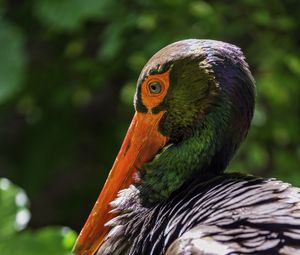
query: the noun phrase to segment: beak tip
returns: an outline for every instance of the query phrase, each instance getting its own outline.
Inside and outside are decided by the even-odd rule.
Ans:
[[[82,253],[80,253],[81,249],[79,245],[76,243],[78,242],[76,242],[73,247],[71,253],[72,251],[72,254],[78,255],[82,255]]]
[[[72,249],[71,253],[75,255],[92,255],[92,253],[87,253],[89,252],[85,250],[82,248],[83,247],[77,244],[75,244]]]

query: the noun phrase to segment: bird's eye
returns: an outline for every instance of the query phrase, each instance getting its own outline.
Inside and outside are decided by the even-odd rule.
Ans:
[[[150,84],[148,85],[150,93],[155,94],[159,94],[162,90],[162,85],[158,82],[150,82],[152,83],[148,83]]]

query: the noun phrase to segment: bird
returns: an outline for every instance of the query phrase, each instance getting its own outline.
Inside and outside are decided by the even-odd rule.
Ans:
[[[135,114],[104,186],[72,250],[77,255],[195,255],[271,254],[300,255],[300,189],[289,184],[273,178],[265,178],[244,174],[225,171],[230,161],[247,135],[254,114],[256,91],[256,85],[242,50],[233,44],[220,41],[204,39],[185,39],[166,46],[153,55],[143,68],[138,79],[134,102]]]

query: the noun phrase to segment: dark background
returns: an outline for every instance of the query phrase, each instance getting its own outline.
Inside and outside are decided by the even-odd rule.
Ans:
[[[79,231],[96,199],[116,155],[133,113],[132,99],[137,78],[142,67],[153,54],[167,44],[184,38],[206,38],[220,40],[235,44],[243,49],[257,83],[257,102],[255,115],[249,136],[230,166],[230,170],[241,171],[263,176],[272,176],[300,186],[300,147],[299,143],[300,101],[300,29],[300,1],[260,0],[219,1],[173,0],[33,0],[0,0],[0,176],[7,178],[25,190],[30,200],[31,219],[29,229],[52,225],[68,226]]]

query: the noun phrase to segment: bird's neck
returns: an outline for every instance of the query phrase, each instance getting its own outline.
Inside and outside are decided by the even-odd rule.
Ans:
[[[222,135],[226,133],[227,125],[224,116],[217,116],[223,113],[212,113],[207,115],[200,126],[193,133],[193,135],[177,144],[171,144],[155,157],[153,161],[145,165],[141,173],[141,184],[138,185],[142,202],[146,205],[151,205],[166,200],[172,192],[176,190],[185,182],[196,176],[203,176],[205,182],[205,176],[222,172],[226,167],[233,154],[234,150],[229,148],[233,146],[226,144],[226,136]]]

